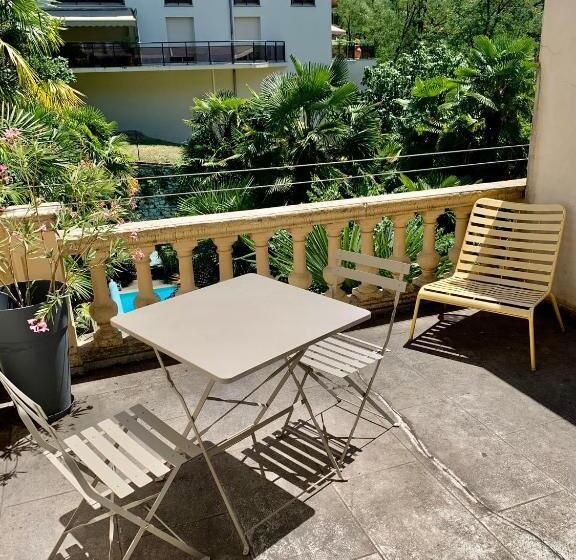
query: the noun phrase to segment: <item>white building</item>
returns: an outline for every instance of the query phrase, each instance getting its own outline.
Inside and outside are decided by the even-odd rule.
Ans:
[[[62,2],[50,12],[63,20],[65,45],[63,52],[77,76],[77,87],[86,97],[86,102],[102,109],[108,118],[118,121],[121,130],[136,130],[154,138],[177,141],[185,140],[188,132],[182,120],[188,117],[192,100],[210,91],[231,90],[242,96],[249,96],[269,73],[290,70],[290,55],[306,61],[330,63],[331,57],[331,0],[76,0]]]

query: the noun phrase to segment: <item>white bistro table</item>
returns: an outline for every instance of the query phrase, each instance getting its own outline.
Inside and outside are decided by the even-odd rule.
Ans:
[[[248,274],[163,301],[113,318],[111,322],[114,326],[152,347],[165,374],[181,400],[189,420],[184,436],[193,432],[193,441],[199,446],[244,546],[244,554],[249,552],[248,539],[229,500],[211,460],[213,455],[254,434],[259,429],[279,418],[292,412],[294,405],[267,417],[268,410],[284,385],[291,378],[297,386],[297,396],[306,407],[320,437],[330,463],[337,474],[342,476],[323,431],[318,424],[301,383],[293,371],[309,346],[329,336],[352,327],[370,318],[369,311],[255,274]],[[261,385],[277,376],[279,380],[258,413],[253,423],[234,435],[212,447],[207,447],[202,438],[204,432],[197,427],[197,419],[215,384],[232,383],[279,360],[283,362]],[[207,384],[192,413],[181,394],[177,389],[162,359],[161,352],[207,376]]]

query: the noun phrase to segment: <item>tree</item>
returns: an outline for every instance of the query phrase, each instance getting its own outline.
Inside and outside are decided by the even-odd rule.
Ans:
[[[63,60],[52,58],[62,43],[58,20],[40,8],[35,0],[0,0],[0,100],[12,102],[23,100],[38,102],[47,107],[61,107],[79,103],[78,93],[68,84],[74,79]]]

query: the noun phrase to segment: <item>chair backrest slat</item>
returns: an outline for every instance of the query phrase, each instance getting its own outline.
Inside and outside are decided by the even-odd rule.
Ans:
[[[406,282],[386,277],[376,274],[357,270],[339,266],[327,268],[329,269],[327,270],[339,278],[345,278],[377,286],[394,291],[404,292],[406,288]]]
[[[458,262],[455,268],[454,276],[512,287],[548,292],[551,288],[557,261],[565,220],[565,209],[559,205],[518,203],[491,199],[480,199],[476,203],[472,211]]]
[[[410,264],[390,259],[386,259],[343,250],[338,250],[336,253],[336,266],[331,267],[327,267],[326,271],[334,276],[338,279],[349,279],[358,281],[393,291],[405,292],[407,285],[403,278],[410,273]],[[376,270],[384,270],[393,274],[394,278],[383,276],[375,272],[370,272],[346,267],[342,263],[351,263],[357,266],[367,267]]]

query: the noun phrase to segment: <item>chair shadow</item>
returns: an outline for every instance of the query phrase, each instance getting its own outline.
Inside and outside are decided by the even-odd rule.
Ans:
[[[242,546],[204,460],[200,458],[189,462],[183,466],[158,511],[158,515],[180,538],[214,560],[221,558],[226,560],[246,558],[242,553]],[[213,456],[214,466],[245,530],[266,518],[278,508],[283,506],[281,524],[277,520],[261,524],[250,536],[254,554],[260,554],[291,532],[314,515],[314,509],[266,477],[228,453],[224,452]],[[108,558],[108,539],[109,523],[107,520],[75,531],[73,541],[66,541],[57,558],[76,560]],[[135,558],[168,559],[174,560],[190,557],[152,535],[145,535],[137,548]],[[137,530],[133,524],[121,518],[117,518],[116,552],[124,555]],[[158,482],[158,488],[148,487],[131,495],[125,500],[132,501],[158,491],[161,486]],[[83,520],[94,516],[94,511],[84,503],[78,517]],[[63,528],[67,525],[73,510],[60,517]],[[146,512],[142,509],[134,509],[135,513],[143,516]]]
[[[576,377],[573,373],[573,365],[576,361],[576,331],[574,318],[565,315],[566,333],[561,332],[551,308],[543,304],[536,312],[536,344],[538,369],[535,373],[530,370],[528,324],[525,320],[484,312],[477,312],[471,315],[467,312],[449,310],[432,326],[404,345],[408,349],[458,362],[475,365],[488,371],[566,420],[576,424]]]

